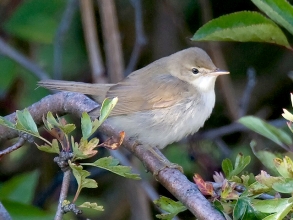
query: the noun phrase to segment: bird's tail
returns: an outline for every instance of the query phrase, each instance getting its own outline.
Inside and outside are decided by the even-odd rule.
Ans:
[[[39,86],[53,90],[69,91],[74,92],[79,92],[79,93],[91,95],[96,96],[105,97],[107,92],[109,89],[113,84],[96,84],[77,82],[70,81],[54,80],[43,80],[38,82],[38,86]]]

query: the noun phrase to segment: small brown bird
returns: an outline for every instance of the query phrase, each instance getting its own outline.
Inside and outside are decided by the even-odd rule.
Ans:
[[[199,48],[193,47],[178,52],[166,57],[160,59],[132,73],[119,83],[115,84],[90,84],[86,83],[52,80],[44,80],[39,82],[38,85],[51,89],[77,92],[85,94],[92,95],[95,100],[100,104],[106,97],[111,98],[118,97],[118,102],[108,119],[113,127],[125,131],[128,137],[133,137],[143,144],[157,147],[161,149],[169,144],[180,140],[184,137],[197,131],[203,126],[205,121],[209,118],[215,103],[215,96],[214,87],[217,76],[224,74],[229,74],[229,72],[218,70],[206,52]]]

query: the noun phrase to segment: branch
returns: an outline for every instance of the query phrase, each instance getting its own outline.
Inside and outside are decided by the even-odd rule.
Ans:
[[[9,147],[2,151],[0,151],[0,158],[7,154],[8,154],[18,149],[26,142],[25,138],[21,137],[20,137],[17,142],[13,145]]]
[[[77,4],[77,0],[68,0],[67,3],[66,7],[63,13],[61,21],[56,33],[54,41],[54,62],[53,67],[54,79],[61,79],[62,77],[62,62],[63,44],[65,39],[65,35],[66,35],[72,21],[75,10],[76,12]]]
[[[59,198],[57,211],[55,216],[54,220],[62,220],[63,215],[62,208],[62,204],[63,202],[67,197],[68,190],[70,181],[71,169],[67,169],[64,173],[62,184],[61,190]]]
[[[100,50],[100,47],[97,32],[97,26],[95,20],[95,18],[93,0],[80,0],[80,4],[81,16],[83,25],[84,35],[87,51],[89,58],[90,63],[93,82],[98,83],[106,83],[107,81],[106,77],[104,76],[105,72],[105,70]]]
[[[248,109],[249,103],[251,96],[252,91],[256,84],[256,76],[255,69],[253,68],[248,68],[247,73],[247,82],[245,90],[244,90],[240,105],[239,116],[240,117],[246,115]]]
[[[125,71],[125,75],[127,75],[134,71],[143,46],[146,44],[146,38],[144,33],[142,15],[142,11],[141,0],[133,0],[129,1],[131,2],[135,10],[135,23],[136,37],[134,46],[129,62]]]
[[[179,200],[196,216],[200,219],[216,219],[220,220],[225,218],[216,210],[212,206],[208,200],[200,193],[195,184],[189,181],[179,170],[171,168],[164,168],[157,174],[156,178],[161,184]],[[85,96],[77,93],[61,92],[46,97],[28,108],[36,123],[40,124],[42,119],[42,115],[47,113],[49,111],[61,115],[67,113],[80,117],[83,111],[87,111],[88,112],[97,107],[97,104]],[[129,139],[126,135],[123,144],[125,147],[139,158],[145,165],[148,170],[153,173],[162,167],[162,163],[148,148],[150,147],[141,145],[137,146],[136,147],[137,141]],[[115,131],[107,121],[100,126],[100,131],[109,136],[118,136],[119,131]],[[9,138],[17,137],[17,133],[6,128],[0,127],[0,141]],[[5,118],[13,121],[15,118],[15,114],[11,114]],[[157,153],[161,155],[161,153],[158,149],[154,149]]]
[[[110,77],[110,82],[115,83],[120,81],[124,78],[123,74],[124,68],[122,50],[121,45],[120,34],[118,29],[118,25],[116,13],[115,4],[113,0],[98,0],[99,8],[101,19],[103,32],[103,36],[106,54],[106,59],[108,74]]]
[[[0,54],[2,54],[8,57],[34,74],[37,78],[42,80],[49,79],[49,75],[45,72],[38,66],[30,60],[24,55],[19,52],[10,46],[1,38],[0,39]]]

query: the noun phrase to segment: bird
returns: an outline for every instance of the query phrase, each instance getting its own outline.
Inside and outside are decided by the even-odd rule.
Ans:
[[[216,67],[207,53],[199,47],[191,47],[162,58],[161,58],[146,66],[133,72],[121,81],[114,84],[96,84],[57,80],[43,80],[37,83],[39,86],[54,90],[59,90],[75,92],[91,95],[95,101],[101,104],[105,98],[111,98],[118,97],[118,102],[107,119],[112,126],[117,129],[125,132],[128,137],[135,138],[142,144],[162,149],[168,145],[196,132],[202,127],[211,114],[215,104],[215,82],[218,76],[230,73]],[[98,117],[96,110],[90,116]]]

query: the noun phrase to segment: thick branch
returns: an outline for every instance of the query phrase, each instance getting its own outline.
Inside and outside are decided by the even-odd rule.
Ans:
[[[198,190],[195,184],[189,181],[179,170],[171,168],[165,168],[160,171],[156,177],[157,180],[178,199],[195,215],[200,219],[208,219],[210,220],[215,219],[220,220],[224,218],[218,211],[214,209],[210,203]],[[85,111],[90,111],[98,105],[85,96],[77,93],[62,92],[54,95],[47,96],[40,101],[29,107],[30,112],[37,123],[41,123],[42,115],[47,113],[49,111],[60,115],[66,113],[74,114],[76,116],[80,116]],[[144,146],[142,145],[136,146],[137,141],[129,139],[126,135],[123,145],[141,160],[149,171],[153,173],[163,167],[162,162],[150,151],[148,150],[148,146]],[[116,136],[120,132],[114,130],[107,121],[99,129],[108,136]],[[0,141],[5,139],[5,135],[8,138],[12,138],[17,136],[17,132],[10,131],[7,129],[0,127]],[[10,114],[6,119],[13,120],[16,114]],[[159,150],[155,149],[157,153],[163,156]]]

